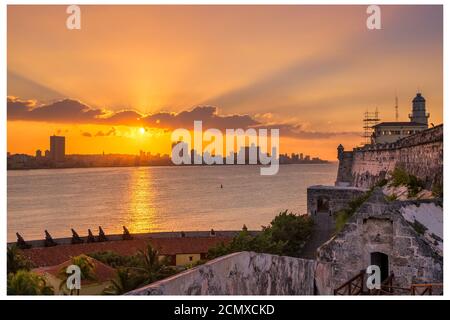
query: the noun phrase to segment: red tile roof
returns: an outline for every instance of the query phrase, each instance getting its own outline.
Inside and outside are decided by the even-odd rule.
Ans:
[[[113,268],[95,259],[90,258],[94,266],[94,271],[96,279],[94,280],[82,280],[81,282],[82,284],[97,283],[102,283],[110,280],[115,278],[116,274],[116,270]],[[41,267],[32,270],[36,273],[42,275],[46,273],[51,275],[57,278],[61,278],[60,273],[61,269],[66,268],[73,263],[70,259],[60,264],[48,267]]]
[[[162,255],[191,254],[196,254],[207,253],[210,248],[222,242],[227,243],[232,239],[227,237],[181,237],[179,238],[157,238],[111,241],[91,243],[60,245],[52,247],[39,247],[22,250],[23,254],[34,263],[36,267],[43,267],[59,265],[78,255],[104,251],[112,251],[118,254],[126,256],[132,255],[145,248],[148,242]]]

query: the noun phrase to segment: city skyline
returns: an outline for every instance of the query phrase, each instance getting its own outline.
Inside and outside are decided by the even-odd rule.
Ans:
[[[378,108],[382,121],[393,121],[395,117],[395,97],[398,97],[400,119],[407,120],[410,104],[417,91],[421,91],[427,100],[431,123],[442,124],[442,6],[381,6],[383,30],[366,30],[366,6],[309,6],[305,7],[275,6],[186,6],[182,8],[158,6],[145,7],[127,6],[116,7],[82,6],[82,30],[66,30],[65,25],[65,6],[8,6],[8,152],[34,154],[36,145],[44,145],[49,135],[65,135],[73,142],[66,147],[69,154],[121,153],[134,154],[142,150],[170,154],[170,131],[179,127],[187,127],[195,119],[220,129],[257,127],[280,128],[280,153],[291,153],[300,150],[328,160],[335,160],[335,148],[340,143],[351,146],[361,143],[363,113]],[[118,19],[124,22],[103,27],[105,21],[114,21]]]
[[[165,154],[153,154],[149,151],[139,150],[139,154],[121,154],[113,153],[105,154],[105,152],[98,154],[65,154],[66,140],[64,136],[51,135],[49,141],[49,149],[36,149],[34,155],[20,153],[14,154],[7,152],[7,169],[31,169],[54,168],[73,168],[96,167],[150,166],[169,166],[174,165],[171,155]],[[225,156],[221,154],[211,156],[221,156],[224,164],[261,164],[261,159],[263,152],[261,148],[253,143],[249,145],[242,146],[236,151]],[[279,154],[277,158],[280,164],[322,164],[328,162],[319,158],[300,152],[301,153]],[[180,165],[207,165],[204,157],[208,154],[208,150],[200,153],[194,149],[190,149],[190,155],[191,163],[184,163]],[[197,157],[201,159],[200,163],[194,162]],[[251,160],[253,156],[255,160]]]

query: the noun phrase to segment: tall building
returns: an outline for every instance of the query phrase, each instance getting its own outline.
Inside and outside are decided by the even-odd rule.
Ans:
[[[398,140],[415,133],[419,132],[428,128],[428,120],[429,114],[426,113],[425,100],[421,94],[422,93],[417,93],[415,97],[412,101],[412,113],[409,115],[411,122],[382,122],[372,127],[374,130],[372,137],[372,143],[379,144],[396,142]]]
[[[64,161],[65,157],[65,138],[64,136],[60,136],[52,135],[54,136],[50,136],[50,159],[57,162]]]

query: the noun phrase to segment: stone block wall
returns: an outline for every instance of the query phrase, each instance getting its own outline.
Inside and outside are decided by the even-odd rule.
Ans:
[[[388,256],[389,273],[394,272],[394,285],[403,288],[409,288],[412,283],[443,283],[443,265],[442,256],[438,255],[401,215],[398,211],[398,203],[391,206],[381,200],[382,195],[375,194],[370,200],[365,203],[338,234],[321,246],[318,250],[316,273],[316,285],[318,294],[333,294],[333,290],[343,284],[371,264],[371,253],[382,253]],[[410,294],[407,290],[405,292],[396,294]]]
[[[353,156],[353,152],[351,151],[345,151],[339,155],[338,160],[339,158],[339,163],[337,177],[335,184],[337,186],[351,186],[352,184],[352,174]]]
[[[328,186],[318,185],[315,186],[311,186],[307,188],[307,211],[310,216],[316,211],[320,211],[319,205],[320,206],[319,202],[326,202],[329,209],[333,214],[340,210],[346,208],[349,202],[365,193],[368,190],[363,188],[349,187]]]
[[[360,148],[355,148],[352,153],[351,164],[351,178],[348,172],[349,162],[348,157],[343,159],[339,166],[337,185],[341,183],[347,184],[350,179],[350,186],[369,188],[382,179],[396,167],[402,167],[425,182],[429,189],[435,184],[442,184],[443,178],[443,125],[440,125],[402,139],[394,143],[372,145]]]
[[[139,289],[129,292],[128,295],[314,295],[314,277],[315,261],[290,257],[250,252],[239,252],[218,258],[207,263],[163,280],[154,283]]]

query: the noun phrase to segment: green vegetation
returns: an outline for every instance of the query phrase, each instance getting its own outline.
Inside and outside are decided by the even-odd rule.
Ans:
[[[382,179],[375,184],[375,187],[384,187],[388,182],[388,180],[384,178]]]
[[[152,248],[152,247],[149,243],[145,249],[138,252],[138,256],[141,262],[137,267],[133,267],[132,270],[136,271],[138,276],[140,279],[140,285],[145,285],[167,277],[174,274],[175,270],[171,267],[167,265],[167,260],[160,260],[158,251]]]
[[[92,261],[92,258],[82,254],[83,255],[76,256],[71,259],[71,264],[80,267],[80,275],[82,280],[96,280],[95,270],[95,266]],[[63,267],[58,271],[59,278],[62,279],[59,286],[60,290],[66,288],[67,280],[71,274],[66,272],[68,268]],[[79,289],[71,289],[69,292],[70,295],[72,295],[76,292],[77,295],[79,295]]]
[[[420,179],[415,176],[410,174],[402,168],[398,167],[393,170],[391,174],[390,186],[396,187],[403,186],[401,185],[407,186],[408,190],[408,197],[415,197],[424,187],[424,183]]]
[[[90,254],[90,256],[117,269],[116,279],[113,280],[111,285],[105,289],[104,294],[110,295],[115,294],[122,294],[172,275],[179,271],[175,268],[167,265],[169,263],[164,259],[159,259],[159,255],[157,250],[153,249],[151,245],[148,243],[145,249],[132,256],[122,256],[110,251],[101,252]]]
[[[8,295],[54,295],[53,288],[47,285],[45,279],[33,272],[21,269],[16,272],[8,274],[7,285],[7,291]]]
[[[426,227],[422,224],[416,220],[415,219],[413,224],[412,222],[412,226],[414,230],[418,233],[422,235],[424,235],[426,231],[428,228]]]
[[[432,192],[433,196],[441,198],[443,197],[443,185],[439,183],[437,183],[432,186]]]
[[[351,214],[346,210],[345,209],[338,211],[335,215],[335,226],[336,232],[338,232],[342,230],[342,229],[345,225],[352,214]]]
[[[15,273],[20,270],[24,270],[29,271],[33,266],[33,265],[20,251],[15,244],[14,246],[7,247],[7,274],[14,273]]]
[[[7,247],[7,295],[52,295],[53,291],[52,287],[48,286],[44,278],[35,273],[30,271],[33,265],[20,251],[16,246]]]
[[[234,237],[230,243],[226,244],[222,243],[210,249],[208,253],[208,258],[210,259],[236,252],[243,251],[252,251],[256,252],[274,254],[292,256],[299,256],[301,250],[312,232],[313,226],[313,221],[308,215],[297,215],[290,213],[286,210],[275,217],[272,221],[269,226],[262,227],[262,231],[255,236],[246,230],[241,231],[238,235]]]
[[[122,295],[137,288],[140,284],[139,281],[133,273],[127,268],[119,267],[117,271],[116,279],[111,281],[111,285],[106,288],[102,294],[109,295]]]
[[[140,264],[140,258],[136,255],[128,256],[124,256],[120,255],[113,251],[108,250],[108,251],[97,252],[93,253],[90,253],[87,255],[101,262],[114,268],[125,267],[131,267],[136,266]]]
[[[347,208],[343,209],[339,211],[335,214],[335,222],[336,232],[339,232],[344,226],[347,222],[350,217],[356,212],[365,201],[369,198],[373,191],[373,188],[370,190],[358,197],[349,202]]]
[[[389,202],[397,200],[397,196],[396,194],[392,194],[390,195],[389,195],[385,197],[388,202],[389,200]]]
[[[205,264],[208,260],[204,259],[201,259],[193,263],[188,264],[183,266],[186,270],[191,269],[198,266]]]

